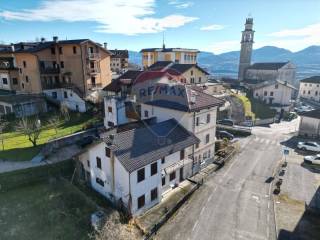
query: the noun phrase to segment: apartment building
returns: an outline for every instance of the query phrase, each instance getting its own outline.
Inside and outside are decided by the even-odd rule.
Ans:
[[[312,76],[314,77],[307,78],[300,81],[299,93],[299,97],[303,99],[306,99],[315,102],[320,102],[320,76]]]
[[[13,90],[18,92],[33,93],[40,93],[48,90],[66,88],[71,89],[83,99],[92,92],[102,88],[111,82],[110,59],[111,53],[100,45],[88,39],[66,40],[60,40],[54,36],[52,41],[47,41],[43,38],[38,42],[23,42],[15,44],[0,46],[0,76],[1,80],[0,89]]]
[[[200,51],[196,49],[176,48],[166,48],[165,45],[161,48],[149,48],[143,49],[140,51],[142,54],[142,64],[144,68],[146,68],[159,61],[169,61],[182,64],[196,64],[197,62],[197,55]]]
[[[120,50],[117,49],[113,50],[109,50],[111,53],[111,71],[120,74],[118,73],[123,73],[127,71],[129,66],[129,54],[128,50]]]

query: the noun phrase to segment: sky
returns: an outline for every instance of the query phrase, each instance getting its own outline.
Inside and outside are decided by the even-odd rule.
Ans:
[[[240,50],[241,35],[246,17],[250,16],[254,18],[255,41],[254,49],[264,46],[275,46],[288,49],[292,51],[298,51],[312,45],[320,45],[320,0],[0,0],[0,42],[6,43],[35,40],[44,37],[51,40],[53,35],[63,39],[89,38],[100,43],[107,42],[110,49],[126,49],[138,51],[145,48],[162,46],[163,35],[167,47],[177,47],[194,48],[219,54],[224,52]]]

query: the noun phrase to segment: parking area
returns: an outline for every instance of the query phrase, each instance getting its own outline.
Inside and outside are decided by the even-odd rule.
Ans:
[[[289,150],[289,154],[283,159],[286,159],[287,163],[286,167],[281,168],[282,172],[278,178],[282,179],[281,191],[280,194],[275,196],[274,200],[274,204],[277,227],[277,230],[279,235],[278,240],[296,239],[307,240],[319,239],[320,233],[320,192],[319,188],[320,182],[320,165],[318,166],[304,163],[304,156],[313,155],[317,153],[297,149],[297,144],[300,142],[309,140],[293,136],[286,141],[281,143],[286,148]]]

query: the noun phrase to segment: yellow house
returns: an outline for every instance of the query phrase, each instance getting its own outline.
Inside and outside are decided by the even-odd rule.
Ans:
[[[146,68],[159,61],[169,61],[182,64],[196,64],[197,62],[197,55],[200,51],[196,49],[176,48],[165,48],[165,46],[162,47],[164,48],[151,48],[143,49],[140,51],[142,54],[142,63],[144,68]]]
[[[100,45],[88,39],[68,40],[60,40],[54,36],[52,41],[47,41],[43,39],[39,42],[24,42],[8,45],[0,45],[0,89],[11,90],[28,93],[39,93],[49,89],[62,88],[74,88],[81,97],[85,97],[93,90],[102,88],[111,82],[110,58],[111,53]]]

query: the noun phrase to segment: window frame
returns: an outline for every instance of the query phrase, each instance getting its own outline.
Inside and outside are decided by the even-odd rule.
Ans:
[[[102,169],[102,163],[101,158],[97,156],[96,159],[96,167],[100,169]]]
[[[143,182],[145,179],[145,168],[144,167],[138,170],[137,171],[137,183]],[[143,171],[143,175],[142,173]]]
[[[158,167],[157,162],[155,162],[151,164],[150,167],[150,172],[151,176],[153,176],[157,174],[158,172]]]

